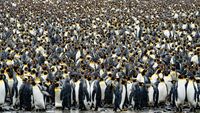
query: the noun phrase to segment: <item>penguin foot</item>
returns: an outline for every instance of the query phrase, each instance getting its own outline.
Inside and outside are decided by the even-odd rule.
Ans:
[[[196,111],[194,107],[192,107],[191,109],[190,107],[190,112],[195,112]]]
[[[122,111],[127,111],[127,109],[122,109]]]
[[[178,112],[182,112],[182,108],[176,108],[177,113]]]
[[[65,107],[62,107],[62,111],[65,110]]]
[[[98,108],[95,108],[94,111],[98,111]]]

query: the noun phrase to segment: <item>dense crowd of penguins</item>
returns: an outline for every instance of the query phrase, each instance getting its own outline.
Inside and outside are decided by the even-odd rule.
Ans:
[[[197,0],[0,0],[0,107],[2,111],[7,104],[14,110],[46,110],[48,105],[64,109],[97,110],[100,108],[112,107],[114,111],[121,110],[126,110],[130,108],[134,110],[141,110],[146,107],[158,107],[167,105],[180,111],[186,106],[190,107],[190,111],[194,111],[200,104],[200,40],[200,2]]]

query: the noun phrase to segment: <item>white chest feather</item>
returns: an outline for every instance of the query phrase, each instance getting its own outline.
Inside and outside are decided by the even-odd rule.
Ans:
[[[127,84],[127,90],[128,100],[130,97],[130,95],[132,91],[132,83],[128,83],[130,84]]]
[[[186,96],[186,92],[185,88],[186,80],[184,79],[185,80],[180,79],[182,80],[178,80],[178,86],[177,90],[178,94],[178,99],[179,101],[184,102]]]
[[[171,84],[172,79],[171,76],[164,76],[164,82],[166,83],[168,90],[168,94],[169,94],[172,86],[172,82]]]
[[[142,82],[144,82],[144,77],[140,74],[138,74],[137,79],[136,77],[137,81]]]
[[[4,104],[5,103],[6,91],[4,82],[1,80],[0,83],[0,90],[1,94],[0,97],[1,95],[0,101],[0,105]]]
[[[158,87],[159,93],[159,102],[164,102],[167,96],[167,87],[165,83],[164,82],[160,82],[162,83],[159,83]]]
[[[75,84],[75,94],[76,102],[79,103],[79,93],[80,81],[77,81]]]
[[[14,84],[14,80],[9,78],[8,79],[8,84],[9,88],[10,92],[9,90],[9,96],[11,92],[12,93],[13,86]]]
[[[121,100],[120,107],[122,110],[125,100],[126,94],[126,90],[125,85],[122,85],[122,95],[121,98],[122,96]]]
[[[105,99],[105,95],[106,85],[105,81],[101,81],[100,83],[101,93],[101,99],[104,100]]]
[[[61,89],[59,88],[55,88],[55,107],[62,107],[62,100],[61,102],[60,97]]]
[[[153,103],[154,102],[153,99],[154,90],[152,86],[151,85],[148,89],[148,93],[149,103]]]
[[[33,92],[34,104],[37,110],[38,109],[45,109],[44,97],[41,91],[38,86],[33,86]]]
[[[195,101],[195,86],[196,88],[195,84],[197,84],[192,81],[189,81],[187,88],[187,98],[189,103],[196,107],[197,101],[196,99]]]

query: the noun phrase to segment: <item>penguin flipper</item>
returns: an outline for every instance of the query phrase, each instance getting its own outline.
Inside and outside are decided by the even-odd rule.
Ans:
[[[96,90],[93,90],[92,93],[92,101],[94,101],[95,93],[96,95]]]
[[[6,93],[6,97],[7,97],[9,89],[9,86],[7,80],[4,80],[5,87]]]
[[[52,96],[46,91],[41,91],[43,95],[48,96]]]
[[[18,89],[16,84],[14,84],[14,87],[12,89],[12,96],[13,98],[14,94],[16,94],[15,97],[16,99],[18,96]]]
[[[194,99],[196,102],[198,100],[198,96],[197,85],[195,85],[194,81],[193,83],[195,92]]]
[[[178,99],[178,89],[177,91],[178,85],[176,85],[174,91],[174,95],[176,102]]]
[[[155,103],[156,106],[158,104],[159,92],[157,87],[153,87],[154,91],[153,95],[153,99]]]

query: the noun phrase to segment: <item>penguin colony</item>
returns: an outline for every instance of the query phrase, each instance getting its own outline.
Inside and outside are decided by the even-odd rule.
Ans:
[[[50,106],[63,109],[98,110],[98,108],[104,108],[111,107],[114,111],[131,109],[134,110],[141,110],[147,107],[153,108],[168,106],[178,111],[182,111],[184,107],[189,107],[191,111],[195,111],[200,105],[200,28],[200,4],[199,0],[116,0],[1,0],[0,3],[0,110],[4,110],[4,106],[9,105],[11,110],[45,110]]]

